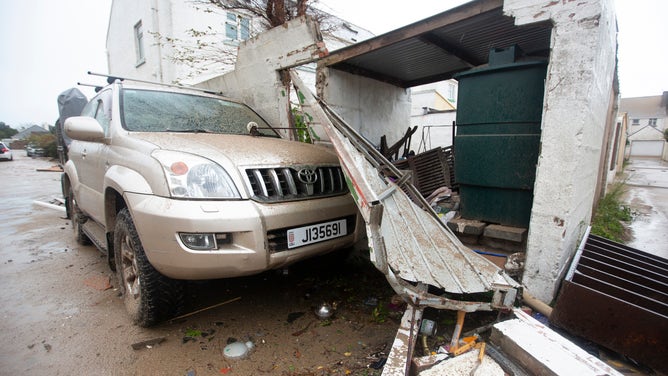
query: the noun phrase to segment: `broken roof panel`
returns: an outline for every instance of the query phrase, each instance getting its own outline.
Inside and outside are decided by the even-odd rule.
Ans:
[[[300,79],[296,73],[292,71],[292,80],[300,92],[304,108],[318,123],[322,124],[338,154],[353,196],[366,223],[370,246],[371,259],[376,267],[383,272],[394,290],[415,304],[442,309],[452,309],[470,312],[498,308],[510,308],[514,303],[519,285],[501,269],[491,262],[463,245],[433,211],[409,180],[409,175],[401,172],[328,106],[322,101],[318,101]]]
[[[490,49],[518,45],[527,57],[544,57],[549,55],[551,32],[551,26],[548,22],[522,26],[516,26],[513,18],[503,15],[503,0],[482,0],[471,2],[418,22],[337,51],[318,61],[319,66],[337,69],[365,76],[405,88],[452,78],[454,74],[487,63]]]

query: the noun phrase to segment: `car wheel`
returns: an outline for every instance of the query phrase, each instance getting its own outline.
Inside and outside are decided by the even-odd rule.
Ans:
[[[160,274],[150,263],[145,254],[133,222],[128,210],[124,208],[118,214],[114,234],[114,248],[117,273],[120,287],[119,288],[126,308],[134,323],[143,327],[148,327],[179,314],[183,303],[183,283]]]
[[[91,242],[87,235],[83,232],[82,225],[87,221],[87,217],[81,212],[76,203],[73,192],[71,188],[69,188],[65,203],[66,207],[66,212],[71,221],[77,243],[83,245],[90,245]]]

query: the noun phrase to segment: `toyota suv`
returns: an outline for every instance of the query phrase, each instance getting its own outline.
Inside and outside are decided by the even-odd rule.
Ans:
[[[125,306],[136,325],[148,326],[179,314],[183,296],[183,281],[245,276],[283,267],[300,260],[352,245],[364,230],[336,155],[329,147],[286,140],[249,107],[240,102],[202,91],[157,85],[136,84],[118,80],[103,89],[84,107],[81,116],[67,118],[64,125],[65,134],[72,139],[62,181],[68,215],[71,219],[76,239],[81,243],[91,242],[108,255],[109,266],[116,271]]]

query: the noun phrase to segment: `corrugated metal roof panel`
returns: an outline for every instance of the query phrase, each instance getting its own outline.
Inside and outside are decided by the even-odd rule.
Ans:
[[[518,45],[527,57],[547,57],[550,47],[551,25],[547,23],[524,26],[515,26],[513,18],[503,15],[502,2],[497,0],[483,0],[472,2],[405,27],[338,51],[321,60],[320,65],[359,74],[404,87],[409,87],[450,78],[456,73],[487,63],[490,49]]]

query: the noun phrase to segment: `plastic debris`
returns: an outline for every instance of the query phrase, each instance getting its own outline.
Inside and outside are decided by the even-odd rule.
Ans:
[[[250,352],[254,348],[254,344],[250,341],[245,342],[234,342],[229,344],[224,348],[223,353],[225,358],[233,360],[246,358]]]
[[[427,319],[423,319],[421,325],[420,329],[420,333],[427,336],[432,336],[436,333],[437,329],[437,324],[435,321]]]

